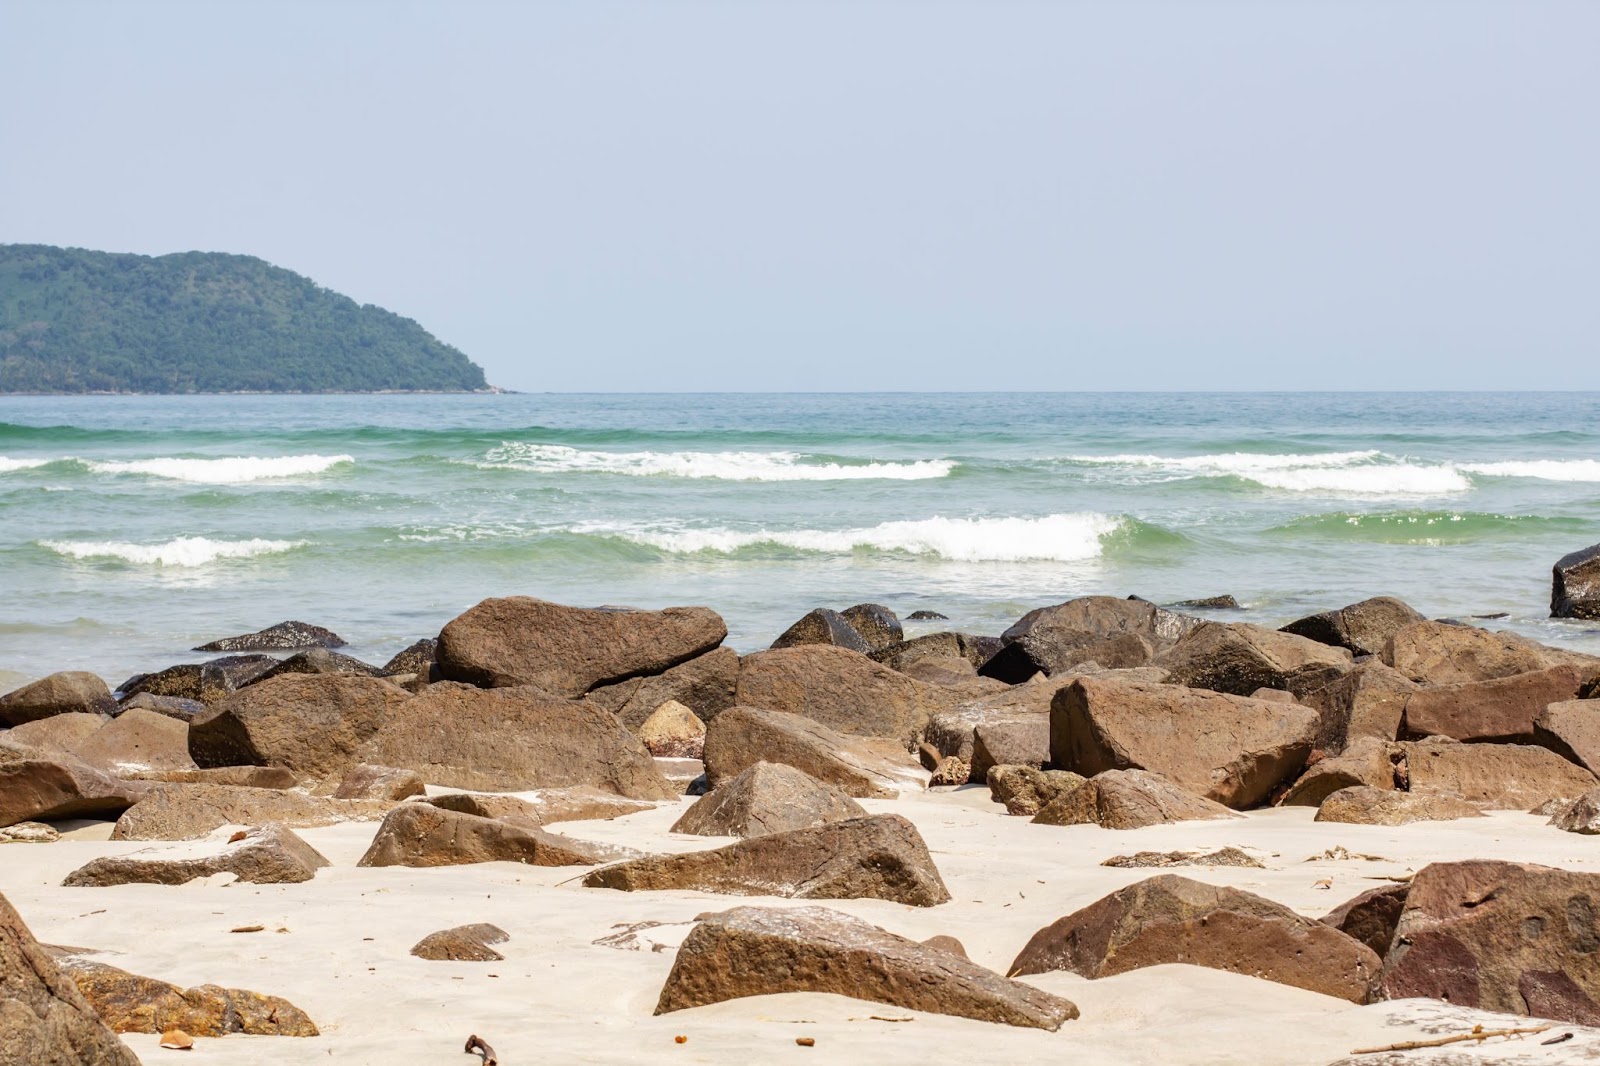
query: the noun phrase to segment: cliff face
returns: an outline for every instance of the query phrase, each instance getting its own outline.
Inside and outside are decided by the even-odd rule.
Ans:
[[[467,391],[488,389],[482,370],[458,350],[437,340],[417,323],[374,305],[361,305],[302,276],[249,256],[193,252],[154,257],[32,245],[0,245],[0,393],[113,391],[167,393],[254,391],[300,392],[410,390]]]

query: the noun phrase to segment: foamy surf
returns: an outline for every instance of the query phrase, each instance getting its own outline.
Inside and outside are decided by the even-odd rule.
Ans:
[[[1509,461],[1460,465],[1458,469],[1470,474],[1492,477],[1526,478],[1570,482],[1600,482],[1600,460],[1531,460],[1527,461]]]
[[[604,473],[631,476],[655,476],[751,481],[819,481],[877,479],[917,480],[947,477],[957,465],[954,460],[919,460],[900,462],[841,463],[832,461],[818,462],[807,456],[790,452],[592,452],[564,446],[507,442],[486,452],[483,459],[472,464],[485,469],[510,469],[541,473]]]
[[[0,473],[7,473],[17,471],[33,469],[46,465],[53,460],[47,459],[14,459],[0,455]]]
[[[140,460],[86,460],[85,465],[95,473],[143,475],[192,483],[213,484],[239,484],[265,480],[309,476],[322,473],[336,466],[354,462],[352,455],[344,454],[331,456],[308,454],[276,457],[176,458],[165,457]]]
[[[289,551],[302,546],[306,542],[257,539],[242,541],[224,541],[201,537],[179,537],[172,540],[156,544],[139,544],[126,542],[40,541],[41,546],[68,558],[83,560],[107,558],[134,564],[167,567],[197,567],[221,560],[246,558]]]
[[[1309,454],[1229,453],[1182,457],[1147,455],[1071,456],[1064,460],[1070,463],[1149,470],[1160,480],[1179,480],[1203,477],[1231,477],[1277,491],[1346,496],[1444,496],[1470,491],[1473,485],[1462,469],[1450,464],[1427,465],[1399,459],[1374,450]]]
[[[847,554],[861,549],[932,556],[958,562],[1076,562],[1100,557],[1104,538],[1120,530],[1122,522],[1116,517],[1095,513],[1072,513],[1033,518],[944,518],[886,522],[872,527],[841,530],[733,530],[720,528],[672,531],[588,527],[574,532],[607,533],[673,553],[731,553],[750,547],[769,545],[819,553]]]

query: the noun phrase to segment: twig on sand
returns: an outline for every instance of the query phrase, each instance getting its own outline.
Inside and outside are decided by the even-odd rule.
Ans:
[[[475,1034],[469,1036],[465,1046],[464,1053],[480,1052],[483,1057],[482,1066],[498,1066],[498,1058],[492,1047]]]
[[[1435,1047],[1470,1041],[1481,1041],[1494,1037],[1525,1035],[1543,1032],[1554,1027],[1547,1024],[1535,1027],[1486,1030],[1481,1025],[1475,1026],[1471,1032],[1429,1040],[1406,1041],[1379,1047],[1354,1050],[1351,1054],[1358,1055],[1410,1050]]]

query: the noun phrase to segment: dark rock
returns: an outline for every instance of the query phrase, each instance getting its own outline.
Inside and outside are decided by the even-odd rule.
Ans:
[[[1305,617],[1282,627],[1282,631],[1310,639],[1331,646],[1345,648],[1358,655],[1376,655],[1381,653],[1390,637],[1407,625],[1423,620],[1424,616],[1400,600],[1392,597],[1377,597],[1352,604],[1341,609]]]
[[[1551,605],[1551,617],[1561,618],[1600,619],[1600,544],[1563,556],[1554,566]]]
[[[1159,775],[1141,770],[1109,770],[1096,775],[1077,788],[1057,794],[1033,819],[1034,824],[1065,826],[1081,824],[1095,824],[1107,829],[1125,830],[1180,821],[1240,817],[1226,807],[1186,791]]]
[[[819,781],[833,784],[852,797],[894,798],[901,789],[921,789],[926,779],[918,763],[895,741],[844,735],[801,715],[737,706],[714,719],[707,729],[705,760],[708,783],[713,789],[760,761],[782,763],[800,769]]]
[[[116,713],[116,701],[103,681],[96,675],[79,670],[56,673],[0,696],[0,726],[8,728],[66,713],[109,715]]]
[[[392,657],[381,669],[381,673],[385,676],[410,674],[429,682],[436,680],[436,658],[437,638],[424,638],[413,643]]]
[[[876,651],[901,642],[904,637],[902,625],[895,613],[887,607],[877,604],[866,603],[853,606],[841,612],[841,617],[867,644],[869,651]]]
[[[347,655],[319,648],[289,656],[250,681],[252,685],[287,674],[340,675],[375,677],[383,676],[385,671]]]
[[[781,634],[771,645],[772,650],[814,645],[839,647],[863,654],[870,652],[873,648],[850,624],[840,613],[826,608],[820,608],[810,611]]]
[[[931,714],[951,702],[941,691],[846,649],[814,644],[756,653],[742,658],[736,692],[737,705],[800,714],[841,733],[892,738],[910,750],[919,738]]]
[[[344,647],[347,642],[328,629],[296,621],[285,621],[254,633],[225,638],[192,649],[204,652],[234,652]]]
[[[423,938],[410,951],[411,955],[431,961],[501,961],[505,957],[489,945],[508,942],[510,936],[502,929],[489,923],[477,923],[438,931]]]
[[[911,612],[907,617],[908,620],[914,621],[937,620],[948,620],[948,616],[932,610],[922,609]]]
[[[1236,599],[1230,594],[1178,601],[1172,607],[1191,609],[1235,610],[1243,609]]]
[[[1428,792],[1407,792],[1356,785],[1331,793],[1322,801],[1315,819],[1319,822],[1371,825],[1396,826],[1422,821],[1443,821],[1484,816],[1476,806],[1458,797]]]
[[[171,696],[163,696],[141,691],[121,701],[115,714],[119,714],[132,710],[148,710],[187,722],[205,709],[205,704],[197,700]]]
[[[159,852],[97,858],[70,874],[62,883],[67,887],[98,887],[135,883],[177,885],[222,873],[233,873],[240,882],[260,884],[298,883],[313,879],[316,870],[329,865],[328,860],[291,831],[277,824],[246,831],[240,840],[219,843],[219,850],[213,854],[184,857],[163,857]]]
[[[1149,641],[1135,633],[1123,633],[1105,637],[1084,631],[1041,622],[1002,648],[979,668],[979,676],[990,677],[1014,685],[1023,683],[1039,674],[1057,676],[1089,663],[1112,669],[1142,666],[1150,661],[1154,651]]]
[[[444,809],[429,803],[407,803],[395,808],[385,817],[370,847],[356,865],[363,867],[398,866],[431,867],[505,861],[537,866],[591,865],[619,858],[619,850],[504,821]]]
[[[867,815],[866,811],[842,791],[790,766],[762,761],[756,763],[698,799],[672,827],[671,832],[697,835],[746,837],[807,828]]]
[[[179,1029],[192,1036],[219,1037],[231,1034],[266,1036],[311,1037],[321,1035],[312,1020],[286,999],[245,990],[206,985],[186,989],[73,955],[61,960],[61,967],[102,1020],[115,1031],[157,1034]]]
[[[1411,739],[1437,735],[1463,741],[1533,742],[1536,730],[1535,721],[1548,706],[1575,698],[1580,684],[1579,672],[1574,666],[1567,665],[1485,681],[1427,687],[1410,694],[1405,701],[1401,734]]]
[[[1320,919],[1324,923],[1332,926],[1364,943],[1381,958],[1387,954],[1392,945],[1395,929],[1409,893],[1409,884],[1393,884],[1376,887],[1349,900]]]
[[[118,690],[124,699],[143,693],[180,698],[210,704],[245,686],[278,664],[279,660],[271,655],[246,654],[221,657],[201,663],[178,664],[155,673],[138,675],[125,681]]]
[[[1169,671],[1169,683],[1243,696],[1262,687],[1286,690],[1298,694],[1324,686],[1351,670],[1352,660],[1349,650],[1335,648],[1295,635],[1248,624],[1204,622],[1185,635],[1156,662]]]
[[[613,713],[629,728],[637,730],[652,713],[664,703],[674,701],[687,707],[704,722],[708,722],[718,714],[734,705],[740,657],[731,648],[720,647],[656,675],[630,679],[613,685],[595,687],[583,699],[597,703]]]

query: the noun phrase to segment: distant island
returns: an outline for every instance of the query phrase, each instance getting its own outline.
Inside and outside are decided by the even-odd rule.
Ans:
[[[480,367],[413,321],[373,305],[361,305],[298,274],[250,256],[192,251],[155,257],[46,246],[0,244],[0,393],[134,393],[491,391]]]

